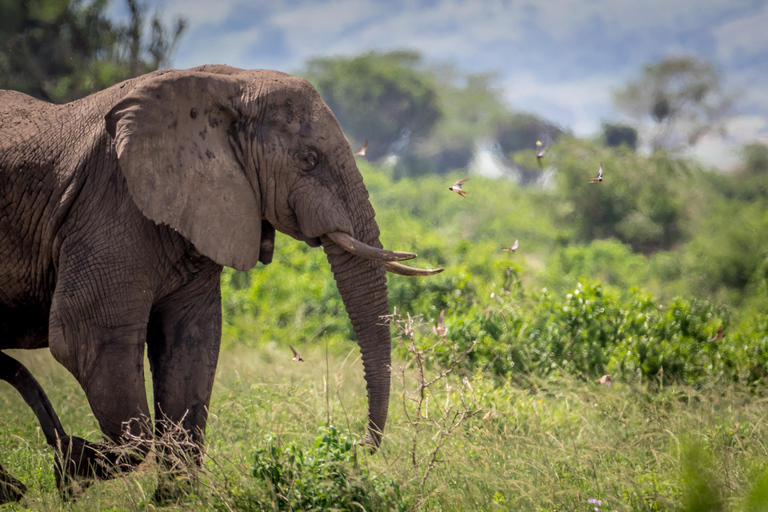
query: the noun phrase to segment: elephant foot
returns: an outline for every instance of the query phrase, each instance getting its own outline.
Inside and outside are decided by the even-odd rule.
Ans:
[[[2,466],[0,466],[0,505],[13,502],[19,501],[23,496],[27,490],[27,487],[22,483],[3,470]]]
[[[54,470],[57,487],[63,500],[68,501],[75,500],[91,485],[97,481],[113,478],[119,474],[133,470],[144,458],[146,450],[141,448],[125,449],[105,443],[91,443],[81,438],[68,436],[60,439],[59,448],[56,453]]]

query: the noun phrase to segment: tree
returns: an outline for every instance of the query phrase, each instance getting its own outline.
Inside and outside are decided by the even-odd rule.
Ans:
[[[537,141],[542,141],[545,146],[551,145],[563,135],[563,131],[555,125],[533,114],[518,112],[508,112],[496,125],[494,131],[494,137],[498,142],[504,155],[510,155],[517,151],[534,149]]]
[[[427,162],[434,172],[443,173],[458,169],[465,169],[471,161],[478,141],[493,137],[495,127],[507,112],[502,100],[500,88],[495,87],[496,75],[487,73],[464,75],[453,65],[432,66],[431,71],[435,78],[442,115],[431,134],[414,148],[415,155]]]
[[[399,158],[393,174],[397,177],[449,172],[466,168],[472,160],[479,142],[496,141],[507,158],[515,151],[534,148],[537,140],[552,144],[563,132],[552,124],[534,115],[514,112],[504,103],[502,91],[496,84],[496,75],[491,73],[467,74],[450,65],[424,65],[419,52],[399,50],[386,53],[370,52],[354,57],[315,58],[307,62],[304,76],[312,82],[333,111],[355,147],[365,140],[369,141],[367,156],[373,160],[395,153]]]
[[[760,143],[753,143],[743,146],[742,151],[743,167],[739,173],[749,177],[756,176],[764,179],[768,174],[768,146]]]
[[[337,117],[343,129],[356,142],[369,141],[367,156],[372,159],[378,159],[388,154],[402,152],[411,141],[421,139],[428,135],[441,115],[434,81],[428,72],[420,69],[421,57],[418,52],[398,50],[386,53],[370,52],[354,57],[327,57],[311,59],[307,62],[305,76],[316,88]]]
[[[502,89],[496,85],[497,75],[492,73],[464,74],[451,65],[430,68],[436,80],[442,116],[432,133],[414,148],[415,155],[430,165],[432,172],[443,173],[466,168],[470,163],[480,142],[496,141],[503,157],[512,160],[512,152],[534,149],[536,140],[546,141],[547,146],[556,141],[563,132],[556,126],[534,115],[512,111],[504,102]]]
[[[618,147],[622,145],[625,145],[633,150],[636,149],[638,134],[636,128],[622,124],[603,123],[603,136],[606,147]]]
[[[721,121],[732,101],[730,97],[724,90],[721,77],[709,62],[693,56],[667,58],[655,64],[646,65],[639,78],[627,84],[625,88],[613,92],[613,99],[616,107],[642,123],[651,121],[654,127],[650,136],[650,144],[653,149],[674,149],[695,144],[705,134],[715,129],[722,129]]]
[[[151,20],[149,42],[145,42],[144,31],[147,7],[135,0],[126,0],[132,17],[127,24],[114,23],[105,16],[109,0],[93,0],[87,3],[81,0],[1,0],[0,5],[0,88],[18,90],[47,101],[66,102],[82,97],[118,82],[168,65],[179,38],[185,29],[185,21],[178,19],[171,28],[161,24],[157,10]]]
[[[752,143],[744,146],[741,151],[743,164],[736,171],[735,176],[746,193],[741,196],[745,198],[753,198],[768,199],[768,146],[760,143]]]
[[[689,190],[683,178],[687,173],[684,162],[669,158],[666,153],[661,152],[648,156],[639,155],[626,148],[604,148],[596,142],[564,137],[557,144],[557,190],[564,215],[563,219],[574,227],[576,241],[589,241],[614,237],[631,246],[634,251],[650,254],[662,249],[667,250],[680,243],[684,235],[682,228],[688,212],[684,201]],[[591,184],[588,179],[595,176],[601,163],[604,167],[606,181],[601,184]]]

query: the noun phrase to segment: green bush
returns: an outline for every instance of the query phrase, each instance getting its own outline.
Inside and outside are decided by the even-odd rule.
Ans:
[[[305,450],[295,443],[283,444],[273,435],[266,435],[262,447],[254,454],[254,467],[252,475],[266,484],[274,506],[280,510],[407,510],[411,505],[401,494],[399,485],[395,480],[368,470],[358,465],[356,448],[348,436],[332,426],[328,428],[323,427],[313,446]],[[265,504],[254,502],[250,504],[261,506]]]
[[[718,327],[728,328],[729,312],[707,301],[676,298],[666,305],[633,288],[624,300],[597,282],[580,281],[570,293],[558,294],[543,290],[537,295],[529,297],[519,285],[496,290],[493,298],[483,299],[466,310],[455,300],[446,315],[449,343],[435,350],[435,362],[445,367],[476,340],[478,344],[462,362],[468,372],[488,367],[498,376],[509,377],[518,374],[551,377],[570,375],[592,380],[608,372],[623,381],[641,381],[698,385],[719,380],[749,384],[762,378],[768,368],[768,335],[760,335],[768,326],[758,322],[744,330],[716,339]],[[425,329],[420,343],[434,343],[434,335]]]
[[[697,203],[682,210],[682,188],[705,175],[663,155],[635,156],[625,148],[607,149],[564,138],[553,155],[564,180],[580,190],[571,191],[522,188],[510,180],[490,180],[475,175],[466,185],[469,195],[463,199],[445,189],[459,175],[390,179],[391,170],[359,162],[379,223],[384,247],[419,253],[414,266],[447,270],[428,279],[388,275],[390,309],[433,322],[445,308],[450,342],[434,350],[433,363],[446,365],[477,340],[477,345],[462,363],[466,369],[489,368],[498,376],[533,375],[548,377],[569,374],[587,380],[608,372],[622,379],[702,385],[715,380],[753,385],[768,376],[768,338],[764,312],[768,304],[768,267],[765,242],[768,224],[763,206],[712,196],[716,191],[705,186],[690,190]],[[354,336],[323,252],[278,234],[274,263],[243,273],[225,269],[222,282],[225,343],[290,343],[297,347],[329,337],[331,349],[347,350]],[[589,240],[579,225],[591,218],[597,231],[605,229],[589,211],[595,201],[603,208],[615,204],[624,214],[611,217],[611,230],[641,226],[640,215],[664,227],[664,237],[681,228],[690,241],[646,255],[635,252],[635,245],[613,238]],[[587,186],[582,166],[590,151],[607,152],[604,160],[628,172],[609,185]],[[514,255],[501,251],[519,238],[521,247]],[[727,336],[711,342],[720,326]],[[656,187],[669,187],[664,194],[655,194]],[[653,171],[644,179],[644,165]],[[581,194],[592,194],[586,199],[576,199]]]

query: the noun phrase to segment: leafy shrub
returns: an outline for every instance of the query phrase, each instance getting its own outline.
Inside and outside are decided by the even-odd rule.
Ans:
[[[328,428],[323,427],[313,446],[305,450],[295,443],[281,444],[274,435],[266,435],[263,447],[257,450],[254,456],[253,476],[264,481],[268,487],[275,507],[280,510],[391,510],[406,510],[410,505],[401,494],[399,486],[395,480],[358,466],[354,443],[343,433],[332,426]]]
[[[517,374],[529,374],[543,377],[567,374],[590,380],[608,372],[622,379],[700,385],[709,380],[722,380],[748,383],[764,376],[768,361],[768,337],[741,332],[717,340],[716,331],[728,323],[728,312],[706,301],[677,298],[665,305],[635,289],[629,291],[625,300],[604,289],[600,283],[580,281],[570,293],[556,295],[544,289],[538,296],[528,297],[522,287],[497,290],[494,296],[466,310],[449,309],[445,319],[450,343],[435,351],[435,363],[446,365],[477,340],[476,347],[464,361],[466,369],[472,371],[487,367],[500,376],[508,377]],[[764,325],[754,324],[749,333],[760,332]],[[427,332],[421,343],[431,343],[434,338]]]
[[[450,340],[434,350],[428,363],[447,364],[477,340],[477,346],[461,364],[470,370],[489,368],[498,376],[533,375],[552,378],[565,373],[589,380],[608,372],[619,378],[701,385],[713,380],[752,384],[768,377],[768,323],[762,313],[768,306],[768,263],[765,257],[768,222],[764,206],[711,196],[717,192],[702,187],[686,189],[686,180],[696,181],[699,172],[661,154],[637,156],[626,148],[601,148],[565,137],[553,148],[560,186],[553,190],[523,188],[508,180],[490,180],[475,175],[467,185],[470,194],[463,199],[445,189],[459,174],[392,181],[387,170],[359,161],[380,228],[384,247],[419,253],[415,266],[447,269],[442,274],[424,279],[388,275],[390,307],[432,323],[445,308]],[[278,234],[274,263],[243,273],[225,269],[222,280],[225,343],[291,343],[299,347],[327,336],[332,350],[348,352],[353,333],[323,252]],[[640,231],[664,225],[664,236],[677,241],[682,229],[690,241],[647,255],[632,252],[640,246],[617,238],[601,238],[618,230],[648,240]],[[623,174],[610,182],[610,188],[587,184],[583,162],[595,156]],[[696,208],[683,208],[683,188],[696,197]],[[514,255],[501,251],[519,238],[521,247]],[[606,224],[598,220],[606,208],[612,211]],[[725,328],[726,338],[713,340],[719,327]],[[579,225],[583,222],[590,224],[590,237]],[[720,300],[735,310],[716,305]],[[655,187],[668,187],[662,194]]]

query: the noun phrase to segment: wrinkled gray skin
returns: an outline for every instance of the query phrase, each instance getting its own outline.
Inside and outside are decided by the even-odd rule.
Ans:
[[[0,91],[0,349],[34,349],[48,346],[53,356],[79,380],[107,442],[125,443],[125,434],[152,435],[142,366],[145,344],[152,372],[155,417],[178,422],[202,445],[221,334],[220,275],[223,264],[242,270],[271,261],[275,229],[325,250],[361,349],[369,400],[367,443],[377,448],[386,422],[390,383],[390,331],[382,316],[388,314],[385,268],[382,263],[350,254],[324,235],[338,230],[379,249],[379,230],[351,149],[334,116],[308,81],[271,71],[248,71],[222,66],[205,66],[184,71],[164,70],[127,81],[73,103],[55,106],[12,91]],[[144,451],[120,457],[106,445],[67,436],[40,386],[23,365],[0,351],[0,377],[13,385],[33,408],[49,443],[57,449],[56,480],[65,496],[67,478],[110,478],[117,467],[128,470],[140,461]],[[19,499],[25,488],[0,467],[0,502]]]

